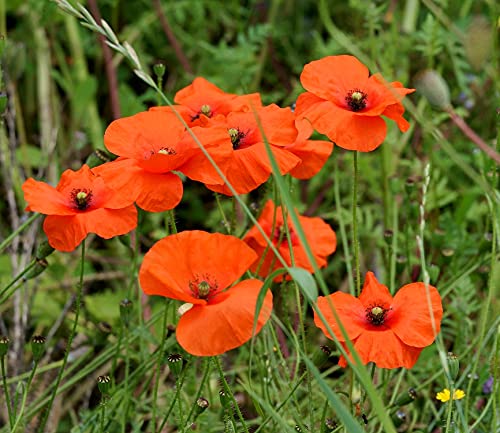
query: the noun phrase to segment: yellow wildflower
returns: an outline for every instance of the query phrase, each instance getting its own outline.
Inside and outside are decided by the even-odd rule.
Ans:
[[[443,391],[437,393],[436,395],[436,399],[437,399],[444,403],[450,400],[451,394],[450,390],[445,388]],[[453,400],[458,400],[462,399],[465,395],[464,391],[460,389],[455,389],[453,395]]]

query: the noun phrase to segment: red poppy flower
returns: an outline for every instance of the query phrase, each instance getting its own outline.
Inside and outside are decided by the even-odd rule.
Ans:
[[[124,191],[134,199],[139,207],[147,211],[156,212],[172,209],[180,202],[183,192],[182,182],[177,174],[171,172],[175,170],[181,172],[190,178],[201,182],[222,183],[222,180],[196,143],[186,131],[183,125],[173,113],[155,110],[139,113],[133,116],[119,119],[112,122],[106,130],[104,138],[106,147],[113,153],[120,156],[118,160],[98,166],[95,170],[115,189]],[[217,163],[222,166],[229,157],[232,150],[231,146],[218,145],[207,150]]]
[[[96,175],[87,165],[83,165],[78,171],[67,170],[63,173],[58,184],[55,188],[45,183],[28,178],[22,187],[25,199],[28,203],[26,210],[38,212],[47,215],[44,222],[43,227],[51,246],[60,251],[73,251],[89,233],[94,233],[101,237],[106,239],[127,233],[137,226],[137,212],[132,199],[125,194],[119,193],[109,187],[102,177]]]
[[[200,231],[186,231],[165,238],[156,243],[146,254],[139,275],[141,287],[146,294],[162,296],[183,301],[193,305],[181,317],[178,323],[176,333],[179,344],[188,352],[197,356],[214,356],[240,346],[249,340],[252,336],[257,298],[263,283],[256,279],[248,279],[231,286],[249,267],[257,258],[256,253],[238,238],[217,233],[213,234]],[[270,316],[272,308],[272,293],[267,291],[257,322],[256,332],[259,332]]]
[[[379,283],[372,272],[368,272],[366,276],[364,286],[358,298],[342,292],[336,292],[328,296],[318,298],[317,305],[325,317],[335,335],[340,342],[346,342],[334,317],[331,306],[333,305],[347,333],[363,363],[374,362],[378,367],[391,369],[401,367],[412,368],[423,348],[432,344],[440,328],[443,312],[441,298],[436,288],[432,286],[426,287],[424,283],[414,283],[403,286],[393,298],[387,287]],[[315,324],[331,339],[329,332],[315,312],[314,318]],[[429,307],[430,302],[435,326],[434,333]],[[342,356],[338,365],[347,366],[346,361]]]
[[[298,179],[309,179],[318,173],[327,161],[333,149],[333,143],[329,141],[317,140],[308,140],[313,132],[313,128],[310,122],[306,119],[296,119],[296,126],[299,133],[294,144],[286,147],[286,149],[301,159],[300,163],[289,172],[291,176]]]
[[[284,109],[273,104],[252,112],[232,112],[227,117],[214,120],[208,127],[198,129],[197,136],[204,142],[228,146],[232,149],[230,160],[227,162],[225,175],[238,194],[246,194],[266,182],[272,172],[272,166],[267,154],[265,144],[256,119],[257,114],[263,130],[282,174],[287,173],[300,162],[299,158],[285,148],[296,141],[298,132],[295,126],[295,117],[289,108]],[[215,184],[206,181],[207,188],[226,195],[232,195],[227,185]]]
[[[368,68],[353,56],[341,55],[339,56],[329,56],[305,65],[301,77],[301,83],[307,91],[299,96],[296,106],[296,116],[308,118],[315,129],[321,133],[326,135],[339,146],[346,149],[366,152],[374,150],[384,141],[387,129],[385,121],[380,116],[385,116],[395,121],[402,132],[409,128],[409,123],[403,118],[404,108],[400,101],[407,94],[414,92],[414,89],[404,88],[400,82],[387,83],[379,74],[369,76]]]
[[[329,225],[318,217],[307,217],[299,215],[299,219],[319,268],[325,267],[327,263],[326,257],[334,252],[336,248],[336,235]],[[280,254],[290,267],[292,264],[289,243],[286,237],[282,208],[276,209],[275,225],[273,230],[273,219],[275,211],[275,204],[269,199],[264,207],[258,221],[265,233],[270,238]],[[243,239],[262,259],[254,263],[251,267],[252,272],[259,270],[258,274],[265,278],[273,271],[283,267],[275,255],[267,246],[266,241],[255,225]],[[312,272],[314,270],[296,233],[290,218],[287,218],[295,265]],[[274,281],[283,281],[283,275],[276,277]],[[267,254],[263,255],[267,248]]]
[[[262,105],[259,93],[255,93],[246,95],[239,95],[227,93],[205,79],[201,77],[196,77],[190,85],[178,91],[174,98],[174,102],[181,107],[176,107],[190,127],[198,125],[203,118],[216,118],[219,116],[227,116],[229,113],[237,111],[248,111],[254,109],[260,108]]]

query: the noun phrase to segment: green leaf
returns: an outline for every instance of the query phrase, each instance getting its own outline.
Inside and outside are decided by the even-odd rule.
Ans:
[[[315,302],[318,297],[318,290],[316,282],[311,273],[306,270],[302,268],[296,267],[289,268],[289,272],[293,279],[299,286],[305,297],[311,302]]]

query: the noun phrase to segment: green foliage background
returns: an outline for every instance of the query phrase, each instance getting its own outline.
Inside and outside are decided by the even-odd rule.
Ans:
[[[453,108],[490,147],[497,146],[499,85],[498,66],[498,5],[493,1],[408,0],[404,1],[220,0],[190,0],[162,1],[161,8],[193,72],[189,74],[166,36],[152,1],[98,0],[98,9],[120,40],[131,43],[147,71],[160,61],[167,67],[162,89],[170,98],[196,76],[204,77],[231,93],[260,91],[264,102],[290,106],[303,90],[298,79],[305,63],[329,55],[351,53],[387,79],[401,81],[407,87],[415,86],[417,75],[427,68],[437,70],[447,83]],[[457,384],[468,393],[458,410],[456,424],[445,431],[493,432],[498,426],[498,410],[481,388],[490,375],[498,379],[498,223],[498,168],[451,120],[447,113],[430,105],[421,91],[410,96],[406,105],[411,130],[402,135],[392,123],[385,143],[374,152],[360,155],[359,218],[362,274],[373,269],[393,291],[413,280],[423,280],[417,239],[424,167],[430,163],[430,183],[425,210],[425,264],[433,284],[439,288],[446,306],[442,332],[444,348],[457,354],[462,362]],[[112,90],[107,82],[102,49],[96,35],[48,0],[0,0],[0,33],[4,38],[1,90],[8,98],[1,125],[0,242],[27,219],[21,185],[28,176],[55,184],[62,170],[80,167],[95,149],[103,149],[103,133],[113,118],[109,92],[117,92],[122,117],[158,104],[158,95],[137,76],[122,55],[112,52],[119,85]],[[96,432],[99,409],[95,378],[115,365],[118,384],[129,370],[129,389],[119,385],[111,403],[108,431],[145,431],[152,404],[151,389],[141,384],[151,379],[160,330],[161,299],[134,299],[136,314],[157,318],[154,326],[137,319],[135,333],[126,333],[120,322],[119,303],[136,284],[133,260],[166,234],[164,215],[142,214],[136,253],[128,237],[107,242],[94,238],[86,261],[84,313],[78,329],[78,342],[71,356],[105,360],[93,363],[89,372],[68,371],[67,379],[71,391],[51,419],[53,431]],[[12,346],[9,368],[11,384],[18,384],[30,368],[31,356],[26,345],[33,334],[49,335],[46,366],[62,357],[62,343],[70,330],[71,302],[78,276],[78,253],[50,255],[48,269],[35,280],[29,280],[0,305],[0,334],[10,335]],[[311,431],[319,431],[325,399],[313,382],[313,389],[300,382],[295,395],[288,385],[295,358],[277,354],[275,335],[269,329],[257,340],[254,376],[248,374],[249,349],[231,352],[225,359],[229,377],[254,430],[269,415],[274,418],[262,431],[292,431],[313,407]],[[286,179],[297,209],[325,219],[338,233],[339,245],[323,275],[332,292],[352,285],[351,227],[352,153],[337,148],[319,175],[306,182]],[[411,385],[419,390],[418,401],[405,409],[406,419],[398,430],[412,432],[435,432],[442,428],[446,409],[433,396],[447,384],[434,346],[426,349],[414,369],[407,372],[378,372],[375,382],[392,416],[392,390],[402,393]],[[213,195],[200,185],[189,183],[175,215],[178,229],[224,230]],[[39,219],[0,255],[0,288],[5,287],[32,259],[36,245],[44,239]],[[212,406],[200,419],[199,431],[214,432],[225,429],[224,412],[217,401],[217,382],[206,386]],[[37,380],[25,413],[25,431],[35,431],[39,400],[55,375],[53,366]],[[202,360],[190,360],[181,399],[189,406],[204,368]],[[342,395],[349,378],[332,363],[321,369],[325,382]],[[280,292],[285,329],[293,329],[294,291],[287,286],[273,289]],[[305,309],[308,355],[325,341],[311,322],[311,312]],[[164,370],[159,405],[163,412],[175,393],[175,380]],[[257,209],[273,187],[268,185],[244,199],[252,209]],[[238,235],[249,227],[244,216],[238,219]],[[177,351],[174,335],[170,335],[165,350]],[[175,323],[175,304],[169,305],[168,323]],[[364,427],[368,431],[381,431],[375,420]],[[328,417],[336,417],[335,409],[327,406]],[[222,206],[230,213],[231,201],[223,201]],[[287,348],[294,353],[295,343],[291,337]],[[287,401],[279,412],[275,407]]]

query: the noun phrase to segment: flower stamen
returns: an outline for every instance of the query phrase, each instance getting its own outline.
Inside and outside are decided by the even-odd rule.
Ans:
[[[86,210],[90,206],[92,199],[92,191],[86,188],[80,189],[75,188],[71,192],[71,199],[78,210]]]
[[[169,147],[162,147],[158,152],[159,154],[170,155],[176,155],[177,152],[173,148]]]
[[[236,128],[231,128],[227,130],[230,136],[234,151],[235,150],[236,150],[240,147],[242,143],[241,144],[242,139],[247,135],[245,133]]]
[[[366,108],[366,100],[368,95],[360,89],[356,88],[357,89],[350,90],[345,98],[346,103],[352,111],[356,112]]]
[[[218,285],[217,281],[210,277],[210,276],[206,274],[201,276],[196,275],[194,280],[189,280],[189,288],[193,296],[199,299],[208,300],[215,295],[218,289]]]
[[[373,325],[378,326],[383,324],[385,320],[386,316],[388,310],[387,310],[382,307],[378,305],[373,305],[375,306],[371,306],[366,309],[366,317],[369,322]]]

